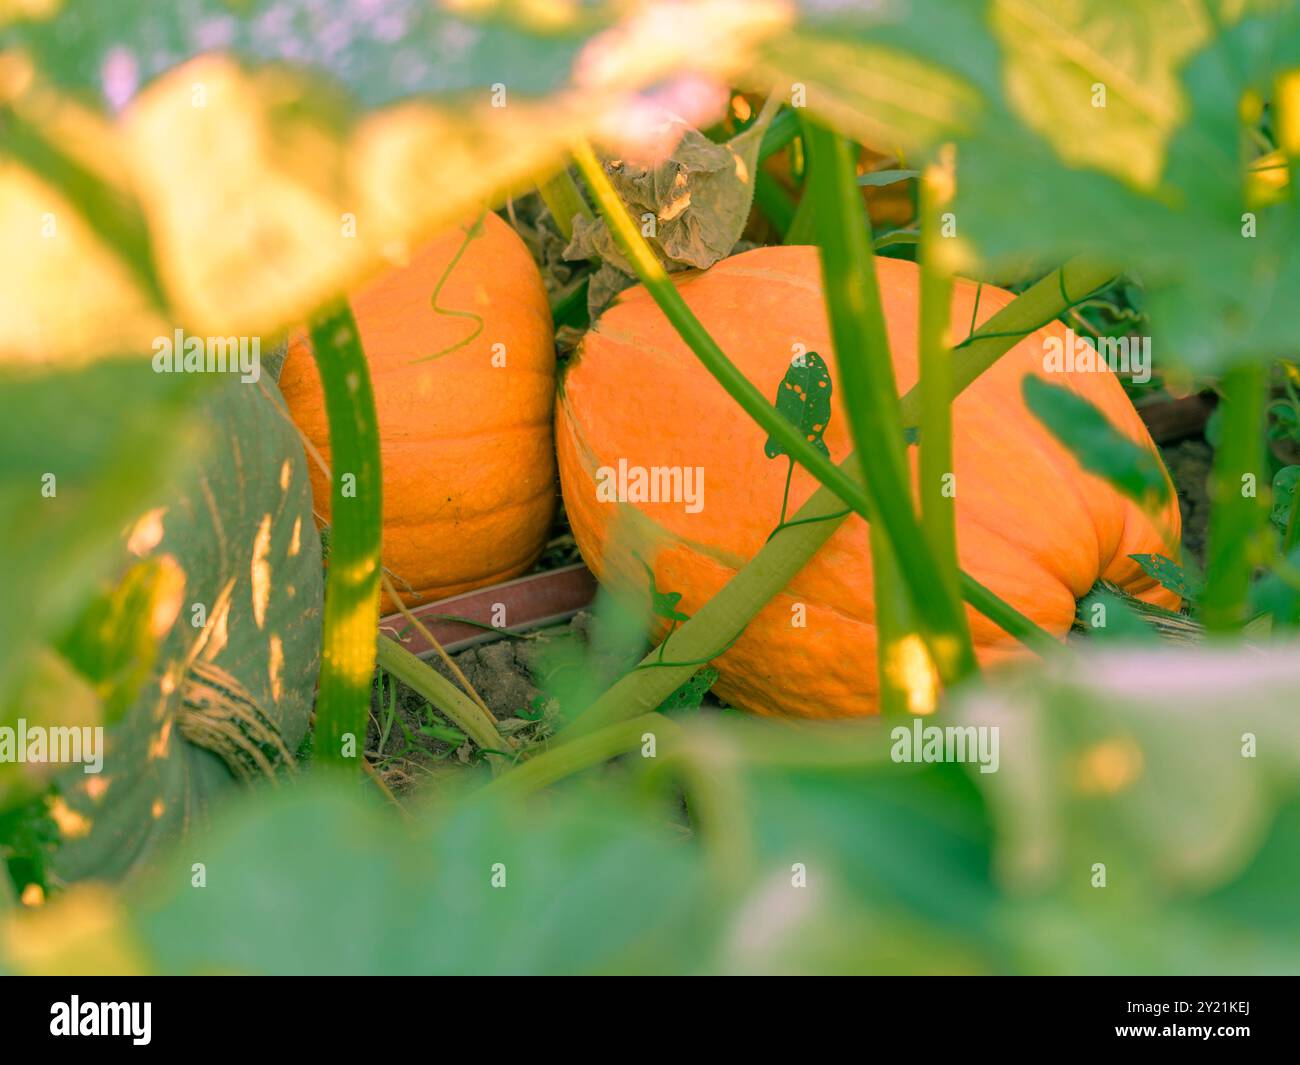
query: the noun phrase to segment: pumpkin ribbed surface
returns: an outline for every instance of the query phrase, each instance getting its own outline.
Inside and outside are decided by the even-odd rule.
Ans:
[[[544,546],[555,502],[551,422],[554,387],[554,353],[551,316],[541,277],[522,240],[495,214],[486,214],[480,224],[454,228],[422,247],[406,265],[382,276],[350,297],[373,381],[380,432],[383,475],[383,561],[404,599],[418,604],[519,575],[532,565]],[[295,421],[329,461],[328,424],[308,338],[303,333],[293,337],[279,383]],[[317,510],[328,521],[331,489],[318,466],[311,471]]]
[[[565,506],[582,554],[600,579],[649,590],[643,561],[652,564],[658,590],[682,593],[681,609],[693,614],[761,549],[779,518],[788,459],[764,456],[765,434],[708,374],[640,286],[601,316],[563,380],[557,414],[557,447]],[[1173,608],[1178,600],[1145,575],[1128,554],[1154,552],[1177,558],[1180,526],[1176,501],[1154,521],[1098,477],[1088,474],[1028,411],[1021,396],[1021,380],[1032,372],[1088,398],[1129,438],[1155,450],[1149,435],[1113,373],[1043,373],[1043,338],[1065,330],[1056,323],[1025,338],[957,398],[953,406],[955,495],[960,564],[971,575],[1056,636],[1069,631],[1077,601],[1102,577],[1153,603]],[[768,603],[719,661],[718,695],[740,707],[763,713],[829,717],[875,713],[877,690],[871,559],[866,524],[853,515],[781,593]],[[749,251],[677,282],[683,297],[727,354],[766,397],[774,397],[798,343],[824,356],[839,387],[815,248],[787,247]],[[633,467],[703,468],[703,504],[694,514],[681,502],[635,502],[626,505],[640,520],[618,521],[622,504],[597,499],[597,469]],[[898,385],[907,391],[917,380],[918,272],[913,263],[881,258],[877,265]],[[983,616],[968,609],[978,654],[985,664],[1018,653],[1016,644]],[[833,391],[832,416],[824,438],[837,464],[853,450],[839,391]],[[959,280],[953,293],[952,336],[964,338],[975,310],[976,284]],[[792,514],[818,487],[811,476],[796,466],[788,508]],[[981,323],[1012,300],[1012,294],[985,285],[978,301]],[[795,626],[798,603],[806,608],[806,627]],[[914,479],[917,449],[910,448]]]

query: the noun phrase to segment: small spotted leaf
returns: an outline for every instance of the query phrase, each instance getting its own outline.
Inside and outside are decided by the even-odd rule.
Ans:
[[[799,429],[810,444],[829,457],[829,450],[823,438],[831,413],[831,380],[829,370],[823,359],[815,352],[809,352],[794,357],[778,389],[775,404],[778,412]],[[769,459],[788,454],[783,445],[770,436],[765,445],[765,453]]]

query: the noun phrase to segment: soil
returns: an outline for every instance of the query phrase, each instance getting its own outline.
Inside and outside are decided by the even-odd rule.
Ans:
[[[1204,439],[1196,438],[1181,441],[1161,448],[1162,455],[1177,489],[1182,517],[1184,558],[1193,559],[1202,570],[1204,566],[1210,507],[1208,489],[1208,479],[1212,464],[1213,451]]]

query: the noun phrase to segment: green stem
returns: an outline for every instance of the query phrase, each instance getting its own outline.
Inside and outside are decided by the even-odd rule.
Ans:
[[[377,643],[378,665],[425,698],[485,751],[494,752],[505,750],[506,746],[493,720],[489,720],[482,709],[450,681],[392,639],[381,635]]]
[[[838,496],[823,486],[816,491],[777,536],[772,539],[674,634],[674,651],[687,661],[716,658],[768,601],[786,587],[848,517]],[[987,321],[982,336],[976,335],[954,359],[954,397],[1015,344],[1013,338],[1023,336],[1064,311],[1070,301],[1061,299],[1061,291],[1089,294],[1112,279],[1115,272],[1102,263],[1080,257],[1035,284]],[[675,667],[636,669],[624,675],[566,729],[565,734],[579,734],[625,718],[653,711],[697,669],[694,664]],[[963,598],[1009,634],[1035,650],[1051,651],[1060,645],[1055,638],[968,576],[962,578]],[[920,399],[915,388],[901,400],[904,426],[915,426]],[[841,467],[856,472],[857,458],[850,454]],[[640,663],[647,667],[657,660],[654,650]]]
[[[539,192],[566,241],[572,239],[574,218],[581,217],[589,219],[593,216],[569,170],[565,168],[558,171],[548,178],[538,183]]]
[[[940,574],[953,590],[958,587],[958,565],[954,494],[944,492],[954,467],[951,407],[953,396],[952,352],[948,342],[953,286],[951,277],[939,263],[939,215],[945,199],[942,188],[946,176],[943,171],[927,172],[918,183],[921,224],[920,260],[919,365],[918,391],[920,399],[919,490],[922,519]]]
[[[961,572],[959,576],[962,596],[967,603],[1001,628],[1009,635],[1040,655],[1045,656],[1060,648],[1059,641],[1044,629],[1012,607],[990,590],[968,574]]]
[[[760,164],[790,144],[799,134],[799,117],[795,110],[785,109],[778,112],[765,130],[759,147],[758,160]]]
[[[901,668],[907,641],[914,631],[914,620],[909,593],[891,544],[880,523],[872,523],[868,528],[873,574],[873,594],[879,710],[882,716],[888,718],[906,717],[914,702],[929,712],[933,686],[929,670],[911,677]]]
[[[1233,368],[1221,380],[1223,409],[1222,436],[1211,477],[1211,510],[1207,565],[1207,585],[1202,601],[1203,622],[1211,633],[1238,630],[1246,620],[1246,603],[1252,574],[1259,560],[1259,539],[1267,517],[1258,487],[1264,466],[1265,370],[1261,365],[1251,364]]]
[[[545,752],[519,764],[478,793],[485,796],[508,794],[514,796],[533,793],[569,776],[641,747],[646,733],[654,733],[657,747],[666,737],[671,742],[677,738],[681,728],[672,719],[657,713],[647,713],[631,719],[617,722],[549,749]]]
[[[788,509],[789,497],[789,493],[791,485],[794,466],[794,460],[788,457],[788,464],[787,475],[784,486],[778,529],[786,524],[786,518]],[[1300,495],[1300,491],[1296,494]]]
[[[945,683],[959,679],[977,669],[967,619],[953,584],[944,580],[914,508],[906,452],[901,431],[901,410],[875,267],[871,231],[856,181],[856,152],[848,140],[823,127],[809,123],[805,136],[810,162],[809,192],[818,203],[818,233],[825,293],[844,402],[858,455],[871,457],[862,463],[871,507],[854,508],[868,520],[879,519],[933,661]]]
[[[326,307],[311,319],[310,332],[328,414],[332,469],[331,508],[331,546],[324,605],[321,666],[316,711],[316,756],[327,764],[359,766],[362,759],[376,649],[381,567],[382,490],[378,423],[369,373],[356,324],[346,301],[341,300]]]

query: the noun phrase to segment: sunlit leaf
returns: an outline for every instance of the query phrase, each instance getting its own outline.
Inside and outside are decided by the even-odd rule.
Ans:
[[[121,119],[92,153],[121,167],[139,200],[157,270],[176,322],[135,328],[156,294],[141,295],[121,279],[122,268],[67,222],[69,249],[35,247],[49,260],[33,284],[0,273],[4,289],[25,297],[4,322],[17,321],[12,345],[73,355],[138,346],[180,324],[199,332],[267,338],[299,321],[325,301],[406,254],[423,238],[559,166],[570,144],[600,132],[614,145],[633,144],[646,132],[632,115],[684,71],[713,85],[742,62],[753,42],[787,22],[783,4],[713,0],[684,9],[654,5],[437,5],[409,0],[254,0],[236,5],[210,0],[178,6],[129,1],[111,10],[87,0],[68,0],[50,18],[16,22],[0,32],[0,48],[24,77],[6,89],[28,111],[53,88],[94,100]],[[30,184],[46,180],[45,168],[6,178],[16,191],[8,200],[15,231],[35,233],[44,214],[64,206]],[[75,280],[87,326],[63,316],[68,277]],[[73,152],[74,131],[56,130],[52,147]],[[115,212],[91,212],[101,222]]]

